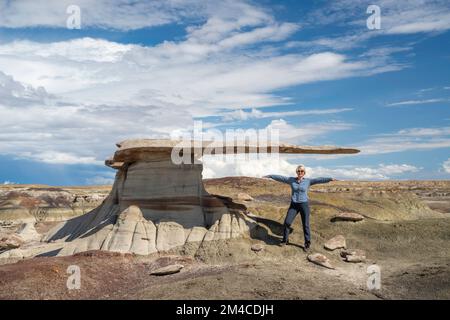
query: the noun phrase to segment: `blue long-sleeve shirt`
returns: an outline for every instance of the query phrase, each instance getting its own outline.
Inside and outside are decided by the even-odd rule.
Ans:
[[[296,177],[289,177],[277,175],[268,175],[268,177],[279,182],[285,183],[291,185],[291,201],[296,203],[307,202],[308,200],[308,195],[307,193],[310,186],[316,184],[332,182],[332,178],[316,178],[312,179],[308,178],[303,178],[299,183]]]

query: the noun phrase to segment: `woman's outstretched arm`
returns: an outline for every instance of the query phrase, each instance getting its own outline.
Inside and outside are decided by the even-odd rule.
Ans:
[[[269,178],[279,182],[286,183],[288,184],[289,182],[289,177],[278,175],[267,175],[263,177],[265,178]]]
[[[316,178],[310,179],[310,185],[325,183],[327,183],[333,181],[337,181],[336,179],[327,177],[328,178],[319,177],[321,178]]]

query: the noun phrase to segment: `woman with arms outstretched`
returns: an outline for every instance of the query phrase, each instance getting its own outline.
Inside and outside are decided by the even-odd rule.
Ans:
[[[304,245],[304,250],[306,251],[310,248],[311,242],[309,219],[310,212],[307,193],[310,186],[316,184],[323,183],[327,183],[331,181],[336,181],[336,179],[330,178],[318,178],[312,179],[304,177],[306,170],[304,165],[299,165],[296,170],[297,177],[288,177],[277,175],[268,175],[263,178],[269,178],[279,182],[285,183],[291,185],[291,202],[284,222],[283,239],[280,245],[284,245],[288,244],[288,239],[289,235],[292,230],[291,225],[298,212],[300,211],[303,228],[305,242]]]

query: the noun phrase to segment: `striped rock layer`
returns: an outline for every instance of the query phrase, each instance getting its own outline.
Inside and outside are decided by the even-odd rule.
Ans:
[[[203,241],[220,240],[234,238],[247,234],[256,223],[246,215],[243,206],[232,208],[226,200],[210,195],[204,189],[201,176],[202,164],[188,164],[174,165],[170,159],[155,159],[135,162],[121,167],[117,173],[111,193],[99,207],[88,213],[62,223],[55,228],[46,236],[45,241],[54,242],[62,241],[66,243],[58,255],[67,255],[90,250],[103,250],[134,253],[144,255],[168,250],[188,244],[200,245]]]

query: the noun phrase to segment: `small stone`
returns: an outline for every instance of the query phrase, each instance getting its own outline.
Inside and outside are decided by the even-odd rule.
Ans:
[[[366,256],[365,251],[357,249],[349,249],[341,252],[341,257],[343,257],[345,262],[351,262],[355,263],[364,262],[366,261]]]
[[[255,199],[249,195],[245,193],[240,193],[237,195],[237,199],[243,201],[252,201]]]
[[[339,213],[334,217],[330,220],[333,222],[338,221],[350,221],[354,222],[361,221],[365,218],[361,215],[356,213],[348,212],[342,212],[340,213]]]
[[[15,234],[8,234],[1,237],[0,242],[0,251],[7,250],[18,248],[24,243],[24,241],[19,235]]]
[[[318,253],[314,253],[307,256],[307,259],[311,262],[318,265],[331,269],[336,269],[332,265],[330,261],[327,257],[322,254]]]
[[[342,248],[346,249],[346,240],[344,236],[342,235],[338,235],[328,240],[324,245],[325,249],[330,250],[334,250]]]
[[[265,247],[261,244],[255,244],[251,246],[251,250],[257,252],[259,252],[263,250],[264,248]]]
[[[173,264],[175,265],[170,265],[165,267],[159,268],[151,272],[151,275],[160,276],[168,275],[180,272],[181,269],[185,267],[184,266],[180,264]]]

